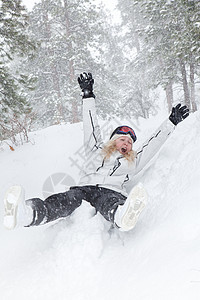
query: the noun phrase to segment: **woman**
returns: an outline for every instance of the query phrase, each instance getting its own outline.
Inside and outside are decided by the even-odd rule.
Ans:
[[[177,124],[189,115],[189,111],[186,106],[181,107],[180,104],[173,108],[169,118],[167,119],[141,148],[136,151],[133,150],[133,145],[136,140],[136,135],[133,129],[127,126],[118,126],[111,135],[109,142],[104,145],[101,138],[100,129],[97,121],[95,105],[95,97],[93,93],[93,87],[94,81],[91,73],[82,73],[78,79],[82,91],[83,107],[84,145],[85,149],[86,159],[80,180],[79,185],[71,187],[67,192],[52,195],[45,200],[35,198],[23,201],[23,189],[19,186],[13,186],[7,192],[4,199],[5,207],[5,211],[4,224],[6,228],[13,229],[16,225],[19,213],[23,210],[23,204],[25,204],[25,213],[27,217],[25,226],[27,227],[42,224],[71,215],[74,210],[80,206],[83,200],[88,202],[107,220],[123,231],[131,230],[135,225],[141,212],[145,206],[146,194],[144,189],[141,184],[134,187],[128,196],[126,189],[127,184],[152,158],[157,152],[166,140]],[[17,214],[18,205],[19,209]]]

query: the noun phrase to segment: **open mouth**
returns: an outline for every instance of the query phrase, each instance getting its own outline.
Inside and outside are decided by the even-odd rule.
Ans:
[[[125,148],[121,148],[121,151],[124,155],[127,151],[127,149]]]

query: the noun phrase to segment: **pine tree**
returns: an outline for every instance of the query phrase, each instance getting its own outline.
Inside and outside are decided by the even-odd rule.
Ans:
[[[144,48],[145,44],[143,38],[139,35],[139,31],[144,29],[145,25],[145,21],[143,17],[140,12],[140,6],[135,4],[134,1],[128,0],[123,0],[118,2],[118,9],[120,10],[122,19],[122,23],[120,27],[122,28],[123,34],[121,34],[121,43],[123,44],[123,48],[125,59],[124,69],[123,76],[123,88],[126,92],[124,94],[122,98],[123,104],[126,108],[126,114],[128,110],[130,116],[141,117],[147,118],[149,114],[154,112],[155,101],[156,97],[151,95],[150,88],[150,83],[152,79],[148,71],[149,65],[150,63],[147,64],[146,53]]]
[[[1,139],[9,136],[13,134],[11,123],[13,117],[17,118],[28,110],[30,111],[30,106],[27,101],[23,89],[23,82],[22,75],[17,69],[17,64],[20,59],[27,56],[30,52],[34,50],[34,43],[29,38],[26,32],[27,22],[27,15],[26,11],[22,5],[20,0],[2,0],[0,3],[0,55],[1,59],[0,66],[0,137]]]
[[[148,26],[144,30],[140,30],[141,35],[145,41],[145,46],[146,56],[149,62],[154,62],[158,67],[159,72],[154,73],[154,77],[155,83],[160,84],[166,91],[169,109],[170,109],[173,102],[173,90],[172,85],[181,83],[184,94],[184,102],[195,111],[196,109],[195,96],[195,75],[198,71],[199,55],[199,46],[200,40],[198,32],[199,6],[199,1],[186,0],[156,1],[150,1],[142,0],[140,1],[134,1],[136,4],[141,6],[140,12],[148,22]],[[190,72],[190,76],[188,76],[188,72]]]
[[[143,105],[148,102],[148,91],[161,86],[166,92],[167,103],[169,112],[174,102],[174,87],[178,87],[182,86],[182,101],[190,107],[194,112],[197,108],[195,96],[196,79],[198,78],[199,68],[199,58],[200,42],[199,29],[200,7],[200,1],[190,0],[168,0],[170,1],[160,0],[153,1],[145,0],[120,0],[118,6],[121,12],[124,28],[124,45],[128,47],[128,52],[131,56],[130,48],[135,49],[135,56],[132,57],[132,62],[129,66],[130,73],[132,73],[132,81],[137,89],[131,94],[139,96],[135,103]],[[141,89],[139,83],[141,82]]]
[[[95,80],[95,90],[98,95],[97,100],[97,105],[98,112],[103,116],[114,110],[115,103],[109,102],[109,87],[105,85],[106,78],[111,77],[111,74],[105,76],[107,68],[106,64],[105,55],[110,49],[107,42],[108,30],[103,20],[105,20],[101,7],[94,6],[90,0],[82,1],[66,0],[62,1],[43,0],[35,6],[30,14],[30,30],[35,38],[39,43],[38,51],[34,61],[30,61],[26,66],[38,79],[36,89],[33,96],[33,102],[38,115],[38,126],[46,126],[57,123],[64,122],[76,122],[81,120],[81,104],[80,90],[77,81],[77,76],[84,71],[93,73]],[[103,96],[103,90],[107,91]],[[114,53],[114,48],[111,53]]]

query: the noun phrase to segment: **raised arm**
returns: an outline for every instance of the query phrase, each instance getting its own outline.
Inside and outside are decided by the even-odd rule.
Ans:
[[[101,147],[102,141],[100,130],[100,128],[98,124],[96,113],[95,100],[95,96],[93,93],[93,88],[94,80],[91,73],[83,73],[78,78],[78,82],[82,91],[83,105],[83,120],[84,140],[84,144],[85,152],[87,156],[90,155],[90,152],[95,150]]]
[[[164,121],[161,125],[145,143],[137,150],[136,163],[136,171],[137,173],[143,169],[158,152],[173,130],[174,130],[175,126],[168,120]]]
[[[143,169],[143,168],[154,156],[160,149],[169,136],[171,132],[175,129],[175,126],[187,117],[189,116],[189,109],[185,106],[181,106],[181,104],[176,105],[178,106],[172,108],[172,111],[168,119],[164,122],[161,125],[155,132],[142,146],[137,152],[136,163],[137,172],[138,172]]]

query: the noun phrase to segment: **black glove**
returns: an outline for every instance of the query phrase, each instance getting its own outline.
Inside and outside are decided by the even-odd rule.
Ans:
[[[93,74],[89,73],[88,74],[84,72],[82,75],[81,73],[79,78],[78,76],[78,82],[83,93],[83,98],[88,98],[92,97],[95,98],[95,94],[94,96],[93,91],[94,78],[93,80],[92,75]]]
[[[169,117],[169,120],[175,125],[176,125],[186,118],[187,117],[189,116],[189,110],[186,105],[185,105],[181,107],[181,104],[176,105],[178,106],[172,108],[172,111]]]

